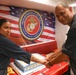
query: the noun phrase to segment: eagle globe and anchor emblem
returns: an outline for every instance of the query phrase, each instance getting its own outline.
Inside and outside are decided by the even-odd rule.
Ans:
[[[35,40],[36,39],[42,34],[43,30],[43,21],[41,16],[37,11],[31,10],[27,10],[29,11],[25,11],[21,16],[19,21],[19,25],[20,31],[23,37],[28,40]]]

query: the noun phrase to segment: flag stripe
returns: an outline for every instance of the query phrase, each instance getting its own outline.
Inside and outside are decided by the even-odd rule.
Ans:
[[[19,24],[14,24],[12,22],[11,26],[14,28],[17,28],[17,30],[19,26],[17,25]]]
[[[13,36],[18,37],[22,35],[15,33],[13,33],[9,35]]]
[[[37,42],[41,42],[45,40],[45,41],[49,41],[49,39],[44,38],[40,38],[34,41]],[[52,41],[56,41],[55,40],[51,40],[50,38],[51,43]]]
[[[51,34],[47,32],[43,32],[42,35],[51,36],[51,37],[55,37],[55,35],[53,34]]]
[[[44,32],[47,32],[51,34],[55,34],[55,32],[50,30],[44,29]]]
[[[6,14],[5,13],[8,15],[9,15],[9,12],[7,11],[0,11],[0,13]]]
[[[6,12],[10,11],[10,8],[8,6],[4,6],[0,5],[0,10],[3,11],[8,11]]]
[[[49,36],[49,37],[45,35],[41,35],[40,38],[52,39],[55,40],[55,37],[53,37]]]

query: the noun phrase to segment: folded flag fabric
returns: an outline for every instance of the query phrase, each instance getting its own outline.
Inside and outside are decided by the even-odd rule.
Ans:
[[[49,69],[45,67],[45,68],[36,72],[35,72],[32,74],[30,75],[61,75],[65,73],[68,69],[68,64],[69,66],[68,62],[62,62],[58,64],[56,64],[50,68]]]

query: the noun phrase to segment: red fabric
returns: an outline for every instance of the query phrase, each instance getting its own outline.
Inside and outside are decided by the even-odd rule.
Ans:
[[[57,64],[50,68],[51,69],[47,71],[44,75],[61,75],[65,73],[68,69],[68,65],[70,65],[66,62],[62,62],[58,64]]]
[[[57,50],[57,42],[55,41],[52,42],[42,43],[41,44],[29,46],[23,47],[23,49],[29,52],[34,53],[47,54],[54,51],[56,48]]]

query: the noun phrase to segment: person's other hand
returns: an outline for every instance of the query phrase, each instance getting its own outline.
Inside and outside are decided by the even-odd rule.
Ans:
[[[52,64],[52,65],[57,64],[64,61],[68,61],[69,59],[69,58],[66,54],[62,53],[59,49],[59,51],[57,51],[45,58]]]
[[[50,61],[55,58],[60,54],[61,54],[61,51],[57,50],[56,52],[52,53],[51,52],[48,56],[47,54],[46,58],[49,62]]]

